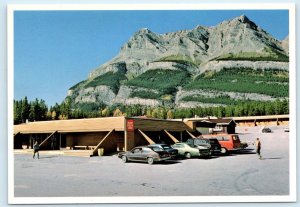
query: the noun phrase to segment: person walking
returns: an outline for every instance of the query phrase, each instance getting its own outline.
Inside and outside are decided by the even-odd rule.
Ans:
[[[262,159],[261,152],[260,153],[261,149],[261,143],[259,138],[257,138],[255,142],[256,152],[259,157],[259,159]]]
[[[33,146],[34,151],[33,158],[34,160],[36,153],[37,155],[38,160],[39,158],[39,147],[40,149],[38,142],[36,141]]]

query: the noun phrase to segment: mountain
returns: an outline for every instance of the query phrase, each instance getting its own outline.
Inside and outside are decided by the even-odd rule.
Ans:
[[[289,36],[287,36],[281,43],[281,45],[284,50],[288,55],[289,51]]]
[[[134,34],[126,44],[122,46],[119,54],[109,61],[90,72],[87,79],[75,85],[69,89],[67,98],[71,100],[73,104],[96,103],[102,102],[107,105],[119,104],[132,105],[138,104],[152,106],[186,107],[224,105],[232,103],[238,100],[271,100],[288,97],[288,67],[289,63],[288,50],[288,38],[281,42],[270,35],[244,15],[227,21],[212,27],[197,26],[191,30],[182,30],[175,32],[163,34],[157,34],[146,28],[141,29]]]

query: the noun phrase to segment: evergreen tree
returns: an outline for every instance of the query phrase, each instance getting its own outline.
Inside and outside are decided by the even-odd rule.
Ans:
[[[22,123],[21,112],[22,114],[21,103],[20,101],[19,101],[14,100],[14,124],[18,124]]]
[[[30,107],[29,103],[28,102],[26,95],[24,99],[25,100],[21,100],[21,119],[22,123],[23,123],[27,122],[25,121],[29,119]]]

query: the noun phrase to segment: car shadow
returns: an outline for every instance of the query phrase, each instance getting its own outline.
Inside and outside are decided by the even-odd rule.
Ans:
[[[211,156],[207,158],[201,158],[201,157],[198,159],[208,160],[220,158],[220,156],[214,156],[216,155],[212,156]]]
[[[221,157],[218,155],[212,155],[214,156],[206,157],[196,157],[186,158],[183,156],[182,156],[175,158],[175,161],[184,160],[190,160],[197,159],[206,160],[215,159]]]
[[[182,163],[183,162],[181,162],[177,160],[167,160],[163,162],[158,162],[154,164],[156,165],[170,165]]]
[[[244,155],[251,154],[255,154],[257,153],[253,150],[255,149],[244,149],[244,150],[233,152],[229,153],[235,155]]]

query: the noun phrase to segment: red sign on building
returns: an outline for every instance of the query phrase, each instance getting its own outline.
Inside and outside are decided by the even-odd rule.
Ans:
[[[134,120],[130,119],[128,120],[127,121],[126,125],[127,127],[127,131],[134,131]]]

